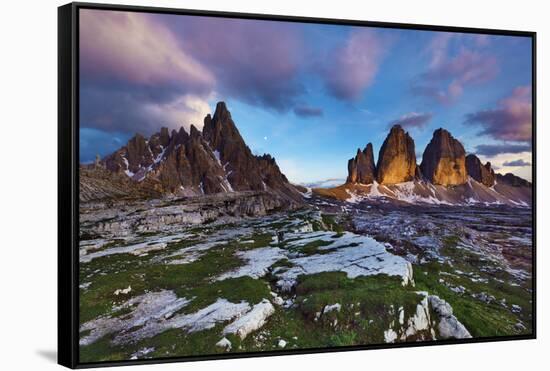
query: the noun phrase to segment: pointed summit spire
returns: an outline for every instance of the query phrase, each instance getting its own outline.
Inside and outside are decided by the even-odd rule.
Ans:
[[[464,184],[467,180],[465,152],[463,145],[446,130],[441,128],[434,131],[432,139],[425,149],[420,167],[423,175],[434,184],[447,186]]]
[[[163,147],[167,147],[170,141],[170,136],[169,131],[167,127],[162,127],[160,131],[159,137],[160,143]]]
[[[377,167],[376,165],[378,183],[385,184],[393,184],[410,181],[415,178],[416,168],[416,158],[414,142],[409,133],[405,132],[400,125],[394,125],[391,129],[382,146],[379,153]]]
[[[192,138],[196,138],[201,136],[201,134],[199,130],[192,124],[191,123],[190,130],[190,137]]]
[[[225,102],[221,101],[217,103],[215,111],[213,117],[213,121],[220,121],[224,122],[231,118],[231,115],[226,106]]]
[[[357,149],[357,153],[356,157],[349,160],[348,163],[348,175],[347,182],[352,183],[371,184],[375,178],[375,168],[372,143],[368,143],[363,151],[359,148]]]

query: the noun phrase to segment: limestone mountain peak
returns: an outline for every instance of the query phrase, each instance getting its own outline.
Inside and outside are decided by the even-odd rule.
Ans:
[[[379,153],[376,169],[376,177],[379,184],[394,184],[409,181],[415,179],[416,165],[416,159],[414,141],[410,135],[399,125],[393,125],[388,135],[383,143]]]
[[[435,130],[432,137],[423,154],[420,166],[421,171],[424,177],[435,184],[446,186],[464,184],[467,180],[465,153],[463,145],[456,139],[452,136],[450,132],[442,128]]]
[[[347,183],[356,183],[369,184],[374,181],[376,176],[374,159],[373,148],[372,143],[369,142],[366,146],[362,152],[358,147],[356,156],[348,161],[348,174]]]
[[[299,204],[302,200],[301,196],[282,173],[273,157],[267,154],[263,156],[254,156],[239,132],[224,102],[218,102],[213,115],[208,114],[205,118],[202,132],[194,125],[190,125],[189,133],[182,127],[169,133],[168,128],[163,127],[148,139],[138,133],[124,146],[102,160],[109,171],[124,174],[137,183],[146,182],[155,184],[155,188],[162,193],[189,195],[244,191],[259,191],[271,193],[283,204]]]
[[[489,187],[493,186],[496,180],[496,176],[494,171],[491,166],[491,162],[487,162],[484,166],[477,156],[473,154],[469,154],[466,158],[466,167],[468,175],[477,181]]]

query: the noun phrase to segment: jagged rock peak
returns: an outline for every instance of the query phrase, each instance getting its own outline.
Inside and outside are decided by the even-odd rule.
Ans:
[[[256,156],[258,163],[258,167],[263,180],[265,184],[275,189],[280,188],[288,183],[288,180],[285,175],[281,172],[279,167],[275,159],[269,154],[265,154],[261,156]]]
[[[145,138],[141,134],[137,134],[129,140],[126,147],[126,154],[125,158],[128,163],[128,170],[134,173],[138,171],[142,164],[145,166],[147,166],[151,164],[153,160],[151,152],[149,149],[148,144]]]
[[[228,179],[235,190],[264,190],[264,186],[258,163],[258,159],[254,156],[237,129],[224,102],[219,102],[216,106],[215,114],[212,117],[206,116],[204,121],[203,134],[204,139],[208,142],[212,150],[216,151],[222,164],[224,164],[226,170],[229,174]]]
[[[160,131],[159,138],[160,143],[163,147],[167,147],[169,144],[170,140],[170,136],[169,131],[167,127],[162,127]]]
[[[354,183],[371,184],[375,179],[376,175],[372,143],[368,143],[362,152],[358,147],[356,157],[349,160],[348,163],[348,176],[346,182],[349,183]]]
[[[276,164],[276,162],[274,158],[269,154],[264,153],[263,155],[257,156],[256,157],[260,160],[266,161],[268,163],[272,164]]]
[[[192,138],[196,138],[201,136],[201,132],[193,125],[191,125],[190,128],[190,137]],[[180,130],[180,133],[183,128],[183,126]]]
[[[237,129],[224,102],[219,102],[213,115],[206,115],[202,132],[194,125],[190,125],[188,132],[182,127],[169,133],[168,129],[163,127],[147,140],[141,135],[137,134],[125,145],[103,160],[108,170],[114,173],[120,173],[138,185],[148,183],[160,194],[192,195],[222,193],[244,191],[264,191],[269,193],[284,205],[297,205],[303,203],[302,195],[291,185],[278,166],[274,158],[267,154],[260,156],[254,156]]]
[[[239,147],[246,146],[244,141],[231,117],[231,115],[224,102],[218,102],[213,117],[209,113],[204,120],[203,131],[202,131],[204,139],[208,141],[211,144],[212,148],[222,152],[224,146],[225,147],[230,143]]]
[[[128,142],[128,146],[132,146],[141,147],[146,145],[146,140],[144,136],[138,133],[136,133]]]
[[[467,180],[465,153],[464,146],[446,130],[441,128],[434,131],[432,139],[425,149],[420,167],[425,178],[435,184],[444,186],[464,184]]]
[[[477,156],[473,154],[469,154],[466,158],[466,164],[467,174],[474,179],[479,182],[489,187],[493,186],[495,184],[496,176],[494,171],[491,166],[491,162],[487,162],[484,166],[480,160]]]
[[[189,134],[188,133],[184,128],[185,127],[180,127],[179,132],[178,130],[176,139],[175,142],[173,137],[172,139],[175,143],[176,144],[185,144],[189,138]]]
[[[416,165],[416,159],[414,141],[407,132],[406,133],[400,125],[394,125],[391,129],[382,146],[379,153],[376,169],[376,176],[378,183],[385,184],[393,184],[405,182],[415,179]]]
[[[174,129],[172,129],[170,136],[170,138],[175,138],[177,136],[178,132]]]
[[[216,104],[216,108],[213,116],[214,120],[219,119],[217,120],[226,121],[230,119],[231,119],[231,115],[225,103],[226,102],[221,101]]]

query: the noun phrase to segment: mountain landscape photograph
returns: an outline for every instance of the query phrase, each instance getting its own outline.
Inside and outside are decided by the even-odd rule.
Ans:
[[[451,32],[88,9],[81,9],[79,16],[79,290],[79,358],[82,363],[346,347],[503,338],[533,334],[534,315],[532,41],[524,36]]]

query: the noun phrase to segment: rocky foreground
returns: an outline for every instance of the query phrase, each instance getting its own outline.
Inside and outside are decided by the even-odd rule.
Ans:
[[[392,128],[382,146],[375,165],[372,143],[348,162],[348,177],[345,184],[330,189],[311,189],[290,184],[271,155],[254,156],[243,140],[224,103],[219,102],[213,115],[205,118],[203,128],[169,132],[165,128],[147,138],[137,134],[123,147],[95,163],[80,166],[80,362],[86,362],[290,349],[298,349],[528,334],[532,331],[532,184],[511,174],[500,175],[473,155],[466,156],[463,145],[444,129],[436,130],[423,155],[421,165],[417,165],[413,139],[399,125]]]
[[[232,202],[215,195],[207,202],[203,199],[125,202],[115,206],[94,202],[82,205],[80,256],[80,354],[82,362],[301,348],[309,348],[521,334],[531,332],[531,257],[530,214],[517,209],[454,208],[452,214],[433,208],[428,211],[418,206],[396,208],[389,204],[348,203],[310,195],[308,209],[276,212],[260,209],[262,194],[251,192],[245,197],[239,196]]]

